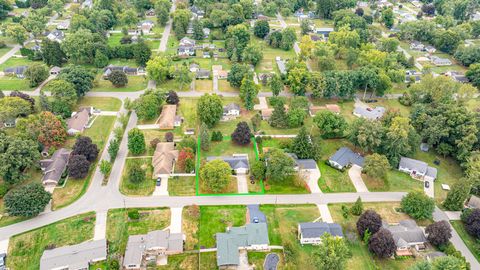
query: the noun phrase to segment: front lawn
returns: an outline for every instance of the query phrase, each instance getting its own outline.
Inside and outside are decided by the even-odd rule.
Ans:
[[[320,161],[318,164],[321,174],[321,178],[317,181],[321,191],[326,193],[337,192],[354,192],[356,191],[348,174],[347,170],[343,171],[343,172],[331,167],[331,166],[327,165],[324,161]]]
[[[153,158],[130,158],[126,159],[125,166],[122,174],[122,178],[120,188],[121,193],[125,195],[134,196],[148,196],[152,194],[155,189],[155,180],[152,179],[153,168],[151,164]],[[133,165],[138,164],[146,171],[146,179],[139,183],[132,183],[128,178],[128,172]]]
[[[306,188],[307,184],[303,181],[305,180],[300,179],[298,175],[294,175],[290,177],[289,177],[283,182],[274,182],[266,181],[264,182],[265,186],[265,193],[268,194],[307,194],[311,192]]]
[[[387,177],[385,180],[373,178],[363,173],[362,176],[363,180],[369,191],[403,191],[407,192],[414,191],[423,191],[423,182],[412,178],[408,174],[395,170],[389,170],[387,173]]]
[[[10,58],[2,64],[0,64],[0,71],[2,71],[6,68],[12,67],[23,66],[29,66],[34,63],[34,62],[30,60],[26,57],[16,57],[14,56]]]
[[[182,231],[186,237],[185,244],[184,246],[185,250],[198,250],[199,248],[198,244],[199,240],[199,229],[200,207],[196,205],[190,205],[192,206],[187,206],[183,208],[182,217]]]
[[[186,253],[182,254],[170,255],[168,257],[168,264],[166,265],[160,266],[156,266],[155,270],[176,270],[180,269],[189,270],[194,270],[198,269],[198,259],[199,255],[195,253]]]
[[[70,245],[78,244],[93,238],[94,232],[95,216],[94,212],[90,212],[50,224],[44,227],[11,237],[9,243],[7,265],[10,269],[39,269],[40,259],[45,249],[50,248],[55,248]]]
[[[225,232],[226,228],[234,226],[234,227],[241,226],[245,225],[246,219],[246,206],[200,206],[199,242],[200,247],[211,248],[215,247],[216,243],[215,235],[216,233]]]
[[[128,76],[128,84],[123,87],[117,87],[113,86],[111,82],[102,78],[102,74],[97,76],[94,82],[95,84],[94,88],[90,91],[99,92],[129,92],[140,91],[146,89],[148,81],[144,76]]]
[[[244,146],[236,144],[228,137],[224,137],[223,141],[217,142],[211,142],[210,147],[208,151],[202,151],[201,156],[205,159],[210,156],[231,156],[234,154],[248,154],[249,162],[253,162],[255,159],[255,153],[253,140],[250,144]]]
[[[145,234],[151,231],[158,230],[162,230],[170,224],[170,208],[160,208],[156,209],[117,209],[108,211],[106,236],[109,243],[109,255],[116,255],[120,256],[124,255],[128,239],[128,237],[132,235]],[[140,218],[137,220],[130,219],[128,216],[128,211],[138,211]]]
[[[471,236],[466,230],[462,221],[458,220],[452,220],[450,222],[453,227],[465,244],[475,257],[479,262],[480,260],[480,241]]]
[[[77,102],[76,109],[77,109],[81,107],[91,106],[97,109],[99,109],[105,111],[119,111],[121,107],[122,102],[119,99],[111,97],[83,97]]]
[[[216,256],[216,252],[205,252],[199,254],[199,270],[205,270],[218,269],[217,264]]]
[[[1,76],[0,79],[0,89],[4,90],[5,91],[16,91],[14,90],[23,91],[31,91],[34,89],[29,87],[29,81],[26,79],[20,79],[16,77],[10,76]]]
[[[201,92],[212,92],[213,90],[213,81],[208,79],[209,80],[203,79],[202,80],[196,79],[194,85],[195,83],[195,90]]]
[[[115,116],[97,116],[93,124],[90,128],[86,129],[83,135],[91,138],[93,143],[96,144],[99,151],[99,157],[102,151],[111,132],[113,128],[116,118]]]
[[[170,178],[168,182],[168,191],[170,196],[194,196],[195,194],[195,178],[194,176],[186,177],[179,177],[175,176],[177,177]]]
[[[234,194],[238,193],[238,189],[237,178],[233,176],[230,176],[230,178],[228,182],[228,185],[221,190],[217,192],[211,190],[203,180],[199,178],[199,194]]]
[[[218,90],[222,92],[239,92],[239,89],[235,87],[232,87],[228,81],[226,80],[218,80]]]

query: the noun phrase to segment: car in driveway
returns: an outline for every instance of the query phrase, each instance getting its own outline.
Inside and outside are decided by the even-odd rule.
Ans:
[[[430,184],[429,181],[425,181],[424,186],[426,187],[424,188],[429,188]]]
[[[156,182],[156,186],[161,186],[161,178],[157,178]]]
[[[6,255],[7,254],[3,253],[1,254],[0,255],[0,270],[5,270],[6,268]]]

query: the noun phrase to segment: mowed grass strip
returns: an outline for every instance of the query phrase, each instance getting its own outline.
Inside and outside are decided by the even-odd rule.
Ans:
[[[216,233],[225,232],[227,227],[237,226],[241,226],[245,225],[246,219],[246,206],[200,206],[200,214],[199,237],[199,241],[200,247],[204,247],[209,248],[215,247],[216,242],[215,235]]]

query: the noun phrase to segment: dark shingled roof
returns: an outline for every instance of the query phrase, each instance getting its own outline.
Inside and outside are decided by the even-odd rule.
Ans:
[[[342,147],[331,157],[328,159],[335,162],[341,165],[342,167],[350,164],[354,164],[363,167],[364,159],[364,157],[363,157],[357,153],[354,152],[350,149],[346,147]]]
[[[300,230],[303,237],[304,238],[314,238],[321,237],[324,233],[328,233],[333,236],[338,236],[343,237],[343,234],[342,229],[340,225],[336,223],[316,222],[309,222],[307,223],[300,223]]]

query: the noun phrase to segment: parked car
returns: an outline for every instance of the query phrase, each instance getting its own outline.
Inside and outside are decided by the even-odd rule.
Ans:
[[[425,188],[429,188],[429,181],[425,181],[425,182],[424,186],[425,184]]]
[[[161,186],[161,178],[157,178],[156,182],[156,186]]]
[[[0,255],[0,270],[5,270],[6,268],[6,255],[7,254],[3,253],[1,254]]]
[[[253,223],[259,223],[259,221],[258,217],[254,217],[253,219]]]

